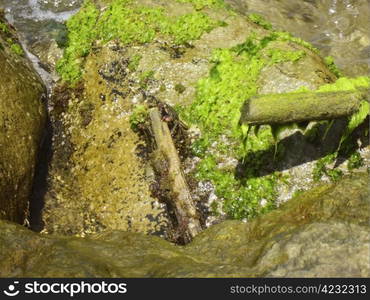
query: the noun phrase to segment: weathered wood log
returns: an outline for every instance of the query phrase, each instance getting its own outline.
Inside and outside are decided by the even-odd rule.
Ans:
[[[365,100],[369,101],[369,90],[365,89],[354,91],[326,92],[317,93],[311,92],[266,95],[253,97],[247,100],[244,104],[241,110],[241,117],[240,122],[246,124],[252,125],[275,124],[283,124],[307,121],[315,121],[335,119],[351,115],[358,111],[361,101]]]
[[[181,162],[171,136],[167,123],[161,120],[161,116],[157,108],[153,108],[150,112],[151,125],[155,139],[157,147],[156,151],[160,151],[167,161],[168,169],[166,173],[168,177],[168,182],[170,183],[171,195],[169,201],[172,201],[171,205],[174,209],[178,224],[182,227],[184,242],[190,242],[202,230],[200,222],[200,219],[183,173],[181,166]]]

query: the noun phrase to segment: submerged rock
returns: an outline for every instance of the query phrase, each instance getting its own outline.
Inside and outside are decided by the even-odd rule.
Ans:
[[[26,57],[12,27],[0,15],[0,127],[0,218],[20,223],[24,222],[28,215],[29,197],[32,186],[37,153],[43,133],[46,117],[44,88],[41,80]]]
[[[368,174],[359,173],[343,179],[335,185],[324,185],[303,194],[289,201],[276,210],[256,219],[248,224],[238,221],[227,221],[209,228],[196,237],[194,241],[186,246],[176,246],[157,237],[129,232],[111,231],[83,238],[40,235],[14,224],[0,221],[0,277],[249,277],[272,276],[301,277],[366,277],[370,275],[369,249],[370,239],[368,222],[370,209],[368,182]]]

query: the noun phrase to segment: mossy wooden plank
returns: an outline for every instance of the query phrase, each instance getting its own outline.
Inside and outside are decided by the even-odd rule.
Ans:
[[[315,121],[332,119],[336,119],[351,115],[359,109],[361,101],[368,99],[369,90],[363,89],[364,90],[329,92],[309,92],[285,94],[277,94],[252,97],[245,102],[242,108],[242,112],[240,122],[246,124],[252,125],[275,124],[282,124],[306,121]]]

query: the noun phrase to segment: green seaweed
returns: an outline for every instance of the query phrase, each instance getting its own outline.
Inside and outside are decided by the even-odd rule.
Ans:
[[[328,67],[330,71],[338,77],[338,78],[343,76],[342,72],[340,70],[336,64],[335,65],[334,58],[332,56],[328,56],[324,58],[324,61]]]
[[[362,76],[355,78],[350,78],[344,77],[340,78],[333,83],[320,86],[316,91],[319,92],[342,91],[347,91],[356,90],[362,88],[369,88],[370,86],[370,77]]]
[[[320,51],[308,42],[300,38],[293,36],[291,33],[283,31],[274,31],[274,33],[278,36],[280,40],[287,41],[291,41],[308,49],[316,53],[317,53]]]
[[[297,61],[305,55],[303,51],[283,51],[279,49],[270,49],[263,51],[270,42],[280,40],[280,36],[274,32],[261,39],[252,34],[244,43],[230,49],[218,49],[213,52],[212,59],[213,64],[208,77],[202,79],[198,82],[196,100],[181,114],[187,121],[196,125],[201,129],[202,135],[193,145],[193,153],[201,158],[195,174],[197,179],[211,181],[219,198],[223,199],[222,210],[232,218],[239,219],[251,218],[275,207],[276,191],[279,180],[278,174],[274,173],[266,176],[259,176],[259,170],[273,160],[273,153],[274,141],[271,129],[267,126],[263,126],[252,135],[248,126],[239,126],[240,108],[246,99],[257,94],[257,80],[262,68],[270,64],[286,61]],[[230,159],[236,159],[244,166],[240,178],[236,178],[235,167],[228,167],[226,162]],[[265,199],[265,205],[260,204],[261,199]]]
[[[142,55],[138,54],[135,55],[131,58],[129,63],[128,66],[129,70],[132,72],[136,71],[139,65],[142,58]]]
[[[213,64],[208,77],[202,79],[198,82],[196,99],[183,115],[189,122],[197,125],[202,130],[202,136],[193,146],[193,153],[202,159],[195,174],[198,179],[211,181],[215,187],[216,193],[223,201],[222,208],[230,217],[240,219],[253,217],[274,207],[274,201],[277,195],[276,188],[280,181],[277,173],[265,176],[259,176],[259,170],[276,158],[282,150],[278,145],[280,133],[289,127],[297,127],[305,131],[306,124],[291,124],[276,127],[264,126],[259,127],[239,126],[240,108],[244,100],[257,94],[257,79],[262,68],[267,65],[275,64],[287,61],[295,62],[306,56],[306,50],[288,51],[280,49],[270,49],[264,50],[271,41],[291,41],[317,53],[317,49],[310,44],[285,32],[274,31],[259,40],[255,35],[251,35],[245,42],[231,49],[219,49],[214,51],[212,59]],[[336,83],[322,86],[317,91],[342,90],[349,90],[368,86],[368,79],[363,77],[355,79],[340,78]],[[342,176],[342,171],[326,167],[329,162],[335,158],[337,154],[332,154],[320,160],[316,167],[313,175],[317,181],[325,174],[334,182]],[[235,178],[235,169],[225,167],[225,160],[219,157],[236,158],[244,167],[242,178]],[[266,200],[267,205],[263,208],[256,199],[262,199]]]
[[[17,39],[11,32],[9,26],[5,23],[1,21],[0,22],[0,34],[3,33],[3,38],[7,45],[13,53],[20,56],[24,55],[24,51],[22,47],[17,40]],[[5,48],[3,44],[2,46],[1,44],[0,49],[4,49]]]
[[[256,13],[253,13],[248,15],[248,19],[254,23],[259,25],[268,30],[272,30],[273,27],[271,23],[267,21],[264,17]]]
[[[92,43],[96,37],[96,25],[99,15],[99,11],[91,1],[87,0],[77,14],[73,16],[67,21],[68,35],[68,45],[64,52],[63,58],[58,61],[56,68],[64,81],[74,83],[81,77],[82,73],[81,65],[82,63],[82,57],[86,56],[90,51]]]
[[[6,33],[10,33],[10,31],[8,25],[0,21],[0,31]]]
[[[12,51],[16,54],[20,56],[22,56],[24,53],[24,51],[20,45],[16,43],[12,43],[10,47],[11,51]]]
[[[153,70],[148,70],[150,71],[146,71],[140,74],[139,78],[140,82],[140,87],[143,88],[147,88],[148,83],[152,78],[153,80],[154,72]]]
[[[305,56],[306,52],[302,50],[298,51],[289,51],[278,49],[270,49],[267,54],[270,57],[269,64],[274,64],[286,61],[290,61],[295,62],[299,60]]]
[[[364,165],[364,161],[359,152],[354,152],[349,158],[348,160],[347,167],[349,171],[360,168],[361,167]]]
[[[200,12],[196,12],[181,16],[177,21],[172,24],[165,25],[162,32],[174,37],[175,44],[183,44],[189,41],[198,39],[202,34],[210,31],[217,26],[221,25],[220,23],[212,19],[206,15]]]
[[[338,150],[340,149],[342,145],[350,135],[358,126],[364,122],[370,111],[369,107],[369,103],[366,101],[362,101],[360,105],[359,110],[351,116],[349,118],[348,123],[342,136],[339,143]]]
[[[193,4],[193,5],[196,10],[200,10],[206,7],[211,8],[223,8],[226,6],[224,0],[176,0],[176,2],[183,3],[189,3]]]
[[[136,105],[130,117],[130,124],[131,128],[135,131],[139,129],[140,125],[146,123],[146,122],[148,118],[148,107],[145,105]]]
[[[312,174],[313,180],[317,182],[320,181],[323,176],[326,175],[332,180],[335,181],[339,179],[343,174],[340,170],[333,168],[329,168],[328,165],[334,163],[337,157],[337,152],[330,154],[318,160],[315,164]]]
[[[323,175],[327,175],[332,181],[336,181],[343,175],[342,171],[335,168],[328,168],[327,165],[333,163],[337,157],[340,151],[348,152],[349,151],[343,148],[348,148],[348,140],[352,132],[365,121],[366,118],[369,113],[369,103],[365,100],[361,102],[358,111],[348,118],[348,123],[344,130],[337,148],[336,152],[327,155],[320,159],[316,164],[312,174],[314,180],[319,181]],[[358,89],[368,89],[370,86],[370,78],[365,76],[359,76],[361,77],[353,78],[341,77],[333,83],[320,86],[316,91],[319,92],[348,91],[354,91]],[[349,171],[360,167],[364,164],[359,152],[355,152],[349,157],[347,167]],[[328,124],[324,134],[323,140],[324,140],[334,120],[326,121]]]
[[[176,45],[182,44],[186,44],[201,37],[201,35],[212,30],[215,27],[224,25],[224,23],[213,19],[206,14],[198,11],[182,15],[176,18],[172,18],[166,15],[164,9],[136,6],[134,2],[130,0],[113,0],[109,6],[102,13],[97,9],[92,1],[86,0],[79,12],[67,21],[68,37],[68,45],[64,52],[64,57],[57,63],[57,70],[64,81],[74,83],[80,79],[82,75],[82,70],[83,58],[90,53],[94,41],[99,40],[106,42],[113,40],[118,40],[124,45],[150,43],[155,37],[160,36],[167,38],[172,43]]]

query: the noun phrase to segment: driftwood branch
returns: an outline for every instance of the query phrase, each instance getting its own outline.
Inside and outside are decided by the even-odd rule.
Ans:
[[[178,224],[183,227],[185,242],[189,242],[202,230],[197,211],[182,170],[180,160],[169,130],[167,123],[161,120],[161,116],[157,107],[150,110],[150,116],[151,124],[157,147],[157,151],[160,151],[167,161],[168,169],[167,175],[171,191],[171,205],[174,209]]]
[[[320,93],[310,92],[283,94],[266,95],[253,97],[247,100],[244,104],[241,111],[241,117],[240,122],[246,124],[252,125],[275,124],[282,124],[307,121],[315,121],[335,119],[351,115],[358,111],[361,101],[365,100],[369,101],[369,90],[365,89],[354,91],[330,92],[324,92]]]

